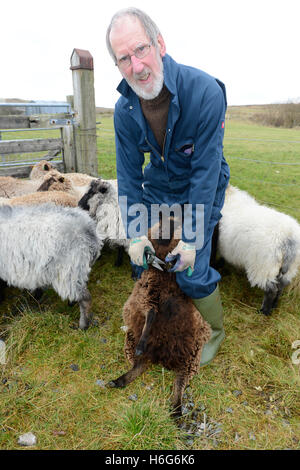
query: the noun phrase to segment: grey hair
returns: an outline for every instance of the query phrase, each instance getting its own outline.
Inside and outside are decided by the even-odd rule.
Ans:
[[[113,27],[119,18],[126,16],[130,16],[138,18],[151,42],[156,48],[158,45],[157,37],[161,34],[157,26],[154,22],[146,13],[141,10],[134,7],[130,7],[118,11],[113,17],[107,30],[106,37],[106,43],[109,53],[116,64],[116,57],[112,48],[110,41],[110,34]]]

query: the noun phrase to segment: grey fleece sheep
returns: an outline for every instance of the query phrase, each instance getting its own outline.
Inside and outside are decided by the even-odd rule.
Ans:
[[[80,318],[79,327],[84,330],[89,326],[90,318],[89,312],[91,304],[91,297],[87,288],[88,279],[91,268],[99,253],[99,246],[95,229],[95,223],[86,212],[78,208],[60,207],[53,204],[46,204],[39,206],[0,206],[0,278],[9,285],[34,291],[39,288],[52,287],[62,299],[79,302],[80,310]]]

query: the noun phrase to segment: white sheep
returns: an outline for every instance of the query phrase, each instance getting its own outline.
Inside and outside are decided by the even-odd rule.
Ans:
[[[71,302],[75,301],[79,302],[80,310],[79,328],[86,329],[89,325],[91,316],[89,312],[91,304],[91,297],[87,287],[88,278],[92,266],[99,254],[99,245],[96,233],[96,225],[86,212],[79,208],[73,208],[57,206],[53,204],[45,204],[37,206],[0,206],[0,279],[10,285],[15,287],[27,289],[31,291],[47,287],[52,287],[62,299],[67,299]]]
[[[219,223],[219,229],[218,250],[221,256],[229,263],[246,271],[247,277],[252,287],[257,286],[265,291],[261,312],[268,316],[272,308],[276,307],[283,288],[290,283],[297,273],[300,265],[300,226],[294,218],[259,203],[246,192],[230,185],[226,191],[225,203],[221,212],[222,217]]]

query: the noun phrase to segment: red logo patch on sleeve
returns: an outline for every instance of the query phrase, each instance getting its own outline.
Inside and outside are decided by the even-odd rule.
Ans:
[[[221,128],[224,129],[225,125],[224,121],[222,121]]]

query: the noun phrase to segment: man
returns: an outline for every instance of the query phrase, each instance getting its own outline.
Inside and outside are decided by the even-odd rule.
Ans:
[[[212,336],[202,353],[201,365],[206,365],[214,358],[224,337],[222,306],[218,288],[219,274],[209,265],[213,230],[219,219],[229,178],[229,168],[223,156],[223,143],[226,101],[225,87],[221,82],[197,69],[177,64],[166,52],[165,42],[155,23],[143,12],[134,8],[128,8],[115,14],[107,31],[107,48],[124,78],[117,89],[122,95],[116,104],[114,118],[116,142],[118,188],[120,201],[127,197],[127,234],[130,238],[128,228],[133,218],[129,211],[133,204],[144,204],[150,211],[153,204],[186,205],[192,209],[188,214],[193,234],[197,225],[197,205],[204,205],[203,243],[199,247],[183,229],[182,239],[168,259],[177,261],[174,267],[177,282],[183,291],[192,298],[195,306],[212,327]],[[140,236],[131,238],[129,253],[133,264],[145,267],[145,250],[154,249],[147,237],[146,226]],[[150,152],[150,162],[143,170],[144,154]],[[124,206],[122,201],[121,208],[124,217]],[[186,227],[188,217],[183,220]]]

